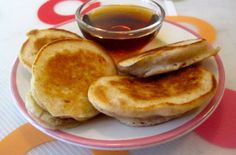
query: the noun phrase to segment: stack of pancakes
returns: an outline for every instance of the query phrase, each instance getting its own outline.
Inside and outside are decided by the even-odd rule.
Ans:
[[[171,119],[179,117],[188,112],[199,107],[211,98],[215,92],[217,83],[213,74],[199,65],[195,65],[196,63],[208,58],[213,55],[217,54],[219,48],[215,49],[210,47],[205,39],[192,39],[171,44],[156,48],[133,56],[121,61],[117,64],[119,71],[127,76],[116,76],[102,77],[93,83],[89,88],[88,94],[90,102],[101,112],[112,117],[113,117],[130,126],[149,126],[165,122]]]
[[[27,96],[26,108],[33,119],[45,127],[55,129],[73,127],[95,116],[100,112],[106,115],[113,117],[126,124],[132,126],[149,126],[165,122],[171,119],[179,117],[188,112],[202,105],[214,95],[217,83],[213,74],[199,65],[192,65],[215,54],[220,50],[209,47],[207,41],[203,39],[196,39],[179,42],[150,50],[119,62],[115,65],[112,59],[105,50],[92,41],[85,40],[74,34],[64,30],[46,29],[48,30],[39,30],[31,32],[29,38],[23,46],[20,55],[21,62],[32,72],[31,89]],[[116,66],[120,72],[118,76]],[[38,41],[42,44],[37,45]],[[59,35],[56,34],[60,31]],[[62,38],[57,36],[63,36]]]
[[[23,46],[20,55],[21,62],[29,69],[28,65],[25,63],[28,59],[27,55],[36,55],[30,69],[32,74],[31,83],[31,89],[27,96],[26,108],[31,116],[40,124],[45,127],[53,129],[73,127],[77,125],[81,122],[89,119],[95,116],[99,113],[90,103],[88,100],[87,94],[88,88],[92,82],[100,77],[105,76],[116,75],[116,70],[113,61],[104,51],[101,47],[90,41],[79,38],[81,37],[74,38],[70,38],[71,36],[70,32],[63,31],[61,30],[50,29],[46,30],[36,30],[44,37],[38,38],[37,34],[32,34]],[[39,50],[34,47],[38,47],[37,43],[38,41],[45,43]],[[56,35],[58,38],[51,41]],[[57,34],[59,30],[63,34]]]

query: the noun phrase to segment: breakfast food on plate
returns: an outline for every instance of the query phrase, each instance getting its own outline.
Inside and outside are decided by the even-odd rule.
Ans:
[[[33,30],[27,33],[28,38],[23,45],[20,52],[19,57],[19,58],[23,65],[31,71],[31,67],[40,48],[46,44],[59,39],[71,38],[78,39],[80,38],[77,34],[61,29],[50,28],[50,29]]]
[[[113,76],[101,77],[90,86],[88,93],[89,100],[97,110],[109,116],[114,117],[124,123],[131,126],[148,126],[158,124],[177,117],[200,106],[213,96],[216,88],[216,80],[212,73],[200,66],[193,65],[177,71],[147,78],[138,78],[127,76]]]
[[[191,65],[195,63],[203,60],[210,57],[211,56],[216,55],[219,50],[219,48],[215,49],[209,46],[206,40],[204,39],[190,39],[192,40],[187,40],[167,45],[150,50],[121,61],[118,63],[118,67],[119,71],[132,75],[140,77],[147,77],[176,70]]]
[[[64,118],[54,117],[48,112],[40,107],[36,101],[34,99],[31,94],[31,92],[30,91],[27,95],[25,105],[27,110],[29,114],[37,123],[46,128],[53,129],[60,129],[76,127],[78,124],[79,126],[79,121],[74,120],[76,119],[70,118]]]
[[[208,46],[207,40],[201,39],[195,39],[187,40],[159,47],[136,55],[122,61],[118,62],[118,69],[127,76],[117,75],[116,66],[112,59],[103,48],[91,41],[84,39],[73,33],[65,30],[57,29],[53,29],[33,30],[28,33],[28,39],[22,46],[19,56],[20,62],[30,70],[32,74],[30,92],[27,94],[25,106],[29,114],[37,123],[46,128],[53,129],[59,129],[75,127],[83,121],[87,120],[95,116],[100,112],[117,119],[130,126],[149,126],[165,122],[183,115],[192,110],[197,108],[205,103],[214,95],[217,83],[213,74],[199,65],[191,65],[216,54],[219,50]]]
[[[54,117],[72,118],[79,121],[83,121],[93,117],[99,113],[88,100],[87,94],[88,88],[93,81],[103,76],[110,76],[116,74],[116,69],[112,59],[110,58],[100,46],[91,41],[80,39],[65,39],[63,40],[59,40],[52,42],[41,48],[32,66],[31,92],[34,99],[42,108],[50,113]]]

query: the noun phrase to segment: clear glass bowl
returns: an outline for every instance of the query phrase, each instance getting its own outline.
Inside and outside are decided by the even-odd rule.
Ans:
[[[111,50],[135,50],[139,49],[145,45],[149,42],[156,36],[160,29],[162,25],[165,15],[164,9],[158,3],[153,0],[90,0],[79,7],[76,12],[75,16],[79,27],[85,38],[92,40]],[[158,19],[153,23],[141,28],[137,29],[130,30],[124,31],[110,30],[99,28],[84,22],[83,18],[91,12],[101,7],[111,5],[119,5],[121,8],[123,4],[124,5],[138,6],[146,8],[151,10],[154,14],[158,16]],[[142,14],[142,8],[139,13]],[[109,16],[109,14],[106,15]]]

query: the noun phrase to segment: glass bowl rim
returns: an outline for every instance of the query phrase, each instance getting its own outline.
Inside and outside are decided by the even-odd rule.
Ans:
[[[95,27],[88,24],[83,21],[81,15],[80,17],[80,13],[84,6],[94,0],[90,0],[84,3],[80,6],[79,7],[76,11],[75,16],[76,22],[77,20],[79,27],[80,25],[92,30],[98,31],[103,33],[112,34],[132,34],[141,32],[146,30],[151,29],[156,27],[159,28],[163,22],[165,17],[165,12],[163,8],[160,4],[153,0],[148,0],[148,2],[150,2],[154,4],[160,9],[160,13],[159,20],[158,20],[154,23],[145,27],[138,29],[127,31],[117,31],[107,30]],[[141,0],[145,2],[147,1],[145,0]]]

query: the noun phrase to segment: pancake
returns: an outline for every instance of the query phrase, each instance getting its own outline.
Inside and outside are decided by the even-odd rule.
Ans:
[[[53,129],[62,129],[75,127],[79,125],[79,122],[71,118],[62,118],[54,117],[49,113],[41,108],[34,99],[31,94],[31,92],[30,91],[27,95],[25,105],[27,110],[29,114],[37,123],[46,128]]]
[[[89,85],[100,77],[105,76],[116,75],[116,69],[112,60],[105,52],[103,48],[91,41],[86,40],[70,39],[65,39],[52,42],[41,48],[32,67],[32,73],[31,85],[32,95],[39,104],[54,117],[68,117],[73,118],[79,121],[86,120],[95,116],[99,113],[91,104],[88,100],[87,93]]]
[[[24,43],[21,49],[19,56],[19,58],[22,64],[30,71],[31,71],[31,68],[37,54],[41,47],[45,45],[46,44],[59,39],[71,38],[78,39],[81,37],[76,34],[62,29],[49,28],[51,29],[42,29],[40,30],[36,29],[31,31],[27,33],[28,38]]]
[[[216,55],[219,50],[219,48],[215,49],[211,47],[209,47],[207,41],[204,39],[190,39],[192,40],[187,40],[167,45],[150,50],[136,55],[127,59],[123,60],[118,63],[118,67],[119,71],[132,75],[139,77],[148,77],[150,76],[177,70],[181,68],[186,67],[195,63],[203,60],[210,57],[211,56]]]
[[[216,87],[216,81],[212,73],[199,66],[189,66],[189,67],[181,69],[177,71],[147,78],[138,78],[126,76],[115,76],[101,77],[90,86],[88,93],[89,100],[97,110],[107,115],[115,118],[128,125],[137,126],[146,126],[158,124],[180,116],[191,110],[197,108],[208,101],[214,94]]]

